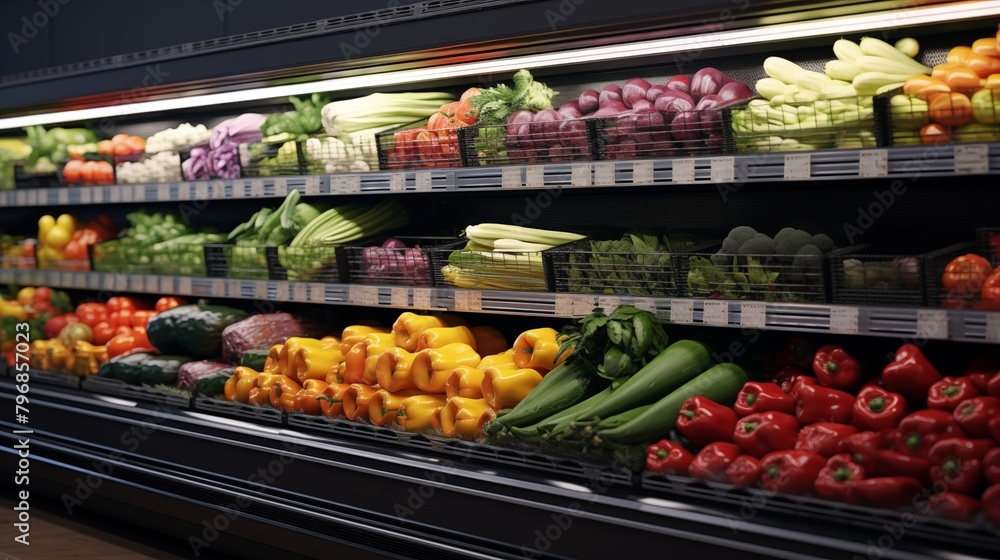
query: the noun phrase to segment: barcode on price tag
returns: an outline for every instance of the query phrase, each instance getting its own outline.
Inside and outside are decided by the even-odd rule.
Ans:
[[[609,314],[615,310],[621,303],[621,299],[617,297],[607,296],[600,296],[598,299],[598,306],[603,310],[605,314]]]
[[[855,334],[858,332],[859,312],[858,308],[852,307],[835,306],[830,308],[830,331],[840,333]]]
[[[633,305],[636,308],[647,312],[655,316],[656,312],[656,301],[651,298],[635,298]]]
[[[576,187],[584,187],[593,185],[592,168],[590,163],[576,163],[571,165],[571,186]]]
[[[695,182],[695,159],[679,159],[672,162],[672,183],[690,183]]]
[[[711,159],[711,181],[717,183],[732,183],[735,179],[734,157],[718,157]]]
[[[427,288],[413,288],[413,307],[420,309],[428,309],[432,308],[432,290]]]
[[[632,184],[651,184],[654,180],[654,167],[652,161],[639,161],[633,163],[633,167]]]
[[[599,186],[610,185],[614,185],[616,182],[616,176],[615,163],[611,162],[594,163],[594,184]]]
[[[325,290],[326,287],[324,283],[310,283],[309,286],[309,301],[322,303],[326,301]]]
[[[573,296],[560,294],[555,295],[554,308],[554,315],[561,317],[574,317],[573,308]]]
[[[501,187],[504,188],[520,188],[522,184],[521,181],[521,167],[512,167],[508,166],[502,168]]]
[[[670,321],[674,323],[688,324],[693,323],[694,311],[693,300],[671,300],[670,305]]]
[[[956,144],[954,147],[954,170],[956,174],[985,174],[989,172],[989,146],[986,144]]]
[[[785,154],[784,159],[784,180],[805,180],[811,178],[811,154],[806,153],[804,154]]]
[[[949,316],[947,310],[919,309],[917,312],[917,329],[916,338],[939,339],[947,339],[949,330]]]
[[[995,312],[993,313],[987,313],[986,320],[986,329],[985,338],[987,342],[996,343],[1000,343],[1000,313]]]
[[[409,307],[409,290],[406,288],[392,288],[390,303],[392,307],[401,308]]]
[[[883,177],[888,175],[888,151],[884,149],[871,149],[867,150],[863,150],[859,152],[859,176],[863,178],[878,177]]]
[[[475,291],[462,290],[455,292],[455,311],[482,311],[482,296],[481,292]]]
[[[766,324],[766,304],[758,302],[742,302],[740,305],[740,326],[748,328],[765,328]]]
[[[415,187],[416,191],[431,191],[433,184],[431,172],[415,172]]]
[[[352,174],[350,175],[332,175],[330,179],[330,190],[331,194],[352,194],[361,192],[361,176]]]
[[[392,173],[389,177],[389,188],[390,192],[401,192],[405,191],[406,187],[406,177],[405,173]]]
[[[707,300],[703,302],[703,312],[702,323],[707,325],[726,326],[729,322],[729,302],[725,301],[711,300]]]

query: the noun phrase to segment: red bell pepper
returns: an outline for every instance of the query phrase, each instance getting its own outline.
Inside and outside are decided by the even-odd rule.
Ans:
[[[892,447],[896,450],[913,456],[926,458],[932,446],[939,440],[952,437],[965,437],[965,433],[959,426],[952,414],[939,410],[921,410],[910,414],[901,421],[892,438]]]
[[[744,452],[759,458],[775,451],[794,449],[799,429],[799,425],[794,416],[785,413],[771,411],[753,414],[740,419],[737,423],[732,439]]]
[[[915,478],[926,484],[930,482],[930,462],[927,458],[916,457],[891,449],[880,449],[875,451],[874,469],[869,473],[875,476],[902,476]]]
[[[987,279],[983,285],[980,294],[981,296],[982,308],[986,310],[1000,310],[1000,267],[998,267]]]
[[[814,452],[826,457],[831,457],[839,452],[840,441],[859,432],[858,428],[852,425],[828,422],[820,422],[803,427],[799,432],[796,443],[795,448]]]
[[[994,440],[1000,443],[1000,417],[991,419],[988,423],[988,428]]]
[[[728,482],[726,472],[728,468],[742,453],[738,445],[726,442],[716,442],[702,448],[689,465],[688,475],[700,480],[718,482]]]
[[[780,386],[783,391],[790,394],[795,384],[799,378],[807,378],[815,381],[814,378],[808,376],[798,369],[790,367],[785,367],[773,374],[771,381]]]
[[[726,468],[726,477],[731,484],[742,486],[754,486],[759,482],[761,473],[761,462],[755,457],[748,455],[740,455]]]
[[[1000,483],[1000,447],[995,447],[987,452],[983,459],[983,474],[989,484],[996,484]]]
[[[852,416],[852,411],[855,399],[851,394],[835,389],[820,386],[814,382],[810,382],[803,378],[799,378],[793,390],[796,406],[795,415],[801,425],[805,425],[822,422],[848,423]]]
[[[1000,372],[998,372],[989,379],[987,383],[987,388],[985,393],[991,396],[1000,397]]]
[[[810,370],[814,352],[812,345],[808,340],[800,337],[795,337],[788,340],[782,349],[776,354],[775,365],[779,368],[792,367],[802,371],[806,371]]]
[[[695,396],[687,399],[683,404],[677,418],[676,428],[692,445],[699,448],[718,441],[730,442],[737,422],[737,415],[732,409],[702,396]]]
[[[849,487],[855,482],[864,479],[866,475],[864,467],[852,460],[851,455],[847,453],[835,454],[828,459],[824,467],[818,474],[813,487],[816,494],[822,498],[846,502],[848,498]]]
[[[852,415],[852,422],[862,430],[878,431],[897,427],[899,423],[906,415],[908,411],[906,400],[902,395],[874,386],[868,386],[861,390],[855,400]]]
[[[867,472],[875,472],[877,468],[877,451],[887,449],[891,430],[877,432],[871,431],[861,432],[843,439],[840,444],[840,451],[851,455],[853,461],[864,467]]]
[[[882,477],[868,478],[851,483],[848,487],[848,502],[885,508],[893,508],[909,506],[920,497],[923,489],[923,484],[915,478],[898,476]]]
[[[941,380],[942,376],[938,371],[927,359],[919,348],[912,344],[904,344],[897,350],[894,361],[887,365],[882,372],[881,379],[886,388],[891,391],[903,394],[911,404],[923,404],[926,400],[929,389],[935,383]]]
[[[964,370],[963,376],[969,378],[980,394],[987,394],[987,386],[990,379],[1000,372],[1000,351],[991,351],[980,356],[967,365]]]
[[[775,411],[793,414],[795,409],[794,398],[775,383],[747,382],[739,393],[732,409],[741,417],[760,412]]]
[[[646,464],[647,471],[685,476],[689,473],[688,468],[694,457],[692,453],[679,444],[666,440],[662,440],[647,447]]]
[[[968,399],[962,402],[955,408],[953,415],[957,423],[970,437],[979,438],[992,437],[988,424],[990,420],[1000,416],[1000,397],[982,396]]]
[[[971,378],[965,376],[957,378],[948,376],[931,386],[927,399],[928,408],[951,411],[955,410],[959,403],[969,398],[978,396],[982,393],[976,388]]]
[[[948,519],[963,521],[969,520],[977,514],[981,509],[979,500],[969,496],[953,492],[945,492],[931,495],[927,501],[927,508],[929,513]]]
[[[980,490],[985,481],[982,471],[983,458],[994,445],[994,441],[987,439],[948,438],[940,440],[931,448],[928,458],[931,463],[931,477],[936,483],[940,482],[946,485],[947,491],[971,494]]]
[[[806,494],[812,489],[820,472],[826,465],[826,459],[819,454],[809,451],[792,449],[769,453],[760,462],[761,470],[760,479],[763,486],[766,490],[789,494]]]
[[[987,488],[984,492],[981,498],[981,506],[986,518],[995,526],[1000,527],[1000,484],[994,484]]]
[[[861,377],[861,366],[859,361],[840,346],[834,345],[827,345],[819,348],[813,359],[812,368],[817,380],[820,385],[837,389],[849,389],[857,386]]]

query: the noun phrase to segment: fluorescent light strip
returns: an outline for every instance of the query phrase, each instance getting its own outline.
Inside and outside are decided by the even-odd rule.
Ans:
[[[515,71],[522,68],[548,68],[582,63],[639,58],[665,54],[830,35],[838,35],[907,26],[1000,16],[1000,0],[995,0],[897,9],[879,13],[826,18],[822,20],[773,25],[751,29],[709,32],[704,35],[688,36],[517,57],[325,80],[308,83],[274,86],[221,93],[14,117],[0,119],[0,130],[31,126],[126,116],[147,113],[255,101],[274,98],[384,86],[410,84],[443,79]]]

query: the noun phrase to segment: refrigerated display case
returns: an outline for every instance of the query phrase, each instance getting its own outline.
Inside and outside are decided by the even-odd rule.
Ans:
[[[429,280],[418,285],[347,282],[352,274],[300,279],[272,275],[275,254],[264,258],[252,279],[214,273],[207,248],[201,276],[131,268],[123,272],[0,268],[0,284],[68,289],[79,300],[116,294],[173,295],[243,306],[258,311],[319,309],[330,317],[387,317],[402,310],[457,313],[518,332],[528,320],[559,326],[599,308],[635,305],[664,323],[674,338],[704,336],[723,342],[720,361],[749,359],[755,342],[792,333],[830,342],[855,341],[877,353],[904,341],[934,350],[951,369],[1000,342],[1000,311],[942,306],[936,249],[954,249],[953,240],[970,241],[948,257],[979,249],[997,222],[993,177],[1000,172],[1000,142],[892,147],[874,116],[870,126],[878,145],[753,153],[731,138],[716,149],[622,157],[607,154],[618,131],[588,124],[589,161],[497,161],[477,152],[475,135],[458,132],[463,166],[229,178],[211,180],[0,191],[0,217],[13,233],[30,233],[34,214],[106,210],[119,220],[135,208],[175,209],[200,225],[229,229],[265,200],[276,203],[297,188],[307,200],[329,203],[395,200],[407,208],[415,235],[453,235],[469,223],[497,222],[554,229],[660,228],[697,233],[705,241],[721,239],[735,226],[753,224],[761,231],[790,226],[836,233],[852,254],[924,259],[925,272],[910,293],[845,294],[843,277],[802,274],[796,287],[720,298],[688,285],[693,258],[713,259],[715,244],[670,255],[668,280],[647,293],[627,283],[571,290],[551,273],[529,289],[478,289]],[[208,548],[247,557],[544,558],[581,558],[665,550],[730,558],[995,558],[1000,532],[982,517],[960,522],[903,510],[846,504],[635,470],[635,457],[612,460],[471,442],[129,385],[93,376],[73,377],[30,372],[32,488],[69,508],[93,509],[189,541],[193,555]],[[995,31],[1000,14],[998,2],[763,3],[729,2],[655,10],[630,2],[601,22],[579,2],[418,2],[396,10],[396,41],[340,63],[308,57],[289,46],[281,70],[267,69],[258,54],[282,52],[281,42],[203,52],[206,59],[240,61],[214,77],[192,58],[145,103],[124,109],[106,104],[84,79],[66,74],[65,113],[50,96],[34,106],[1,110],[0,126],[60,125],[124,116],[121,129],[148,121],[213,120],[245,112],[274,111],[288,95],[330,91],[334,100],[380,91],[450,89],[491,85],[523,67],[560,91],[559,102],[632,76],[663,79],[710,65],[753,86],[765,57],[778,53],[817,70],[838,36],[919,37],[929,66],[943,59],[948,47]],[[4,420],[2,465],[15,470],[18,423]],[[535,19],[470,40],[490,17],[520,19],[530,12]],[[19,392],[16,368],[8,368],[1,399],[11,409]],[[445,21],[457,32],[429,42],[422,31]],[[11,104],[39,87],[28,78],[14,87]],[[317,35],[308,44],[333,44],[335,35]],[[420,9],[449,14],[414,20]],[[197,86],[208,94],[185,97],[183,90]],[[732,113],[718,122],[732,135]],[[589,258],[585,251],[562,259],[569,263]],[[296,147],[295,163],[301,163],[305,144]]]

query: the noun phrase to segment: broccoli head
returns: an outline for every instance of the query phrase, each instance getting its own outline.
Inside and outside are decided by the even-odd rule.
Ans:
[[[795,229],[778,238],[776,235],[775,242],[775,252],[780,255],[793,256],[798,254],[803,247],[810,244],[812,240],[812,236],[804,231]]]
[[[765,234],[758,233],[741,245],[738,251],[739,255],[773,255],[775,251],[775,245],[773,240]]]
[[[726,239],[732,239],[738,243],[738,246],[744,243],[758,234],[754,228],[747,226],[738,226],[730,231]]]
[[[835,249],[835,245],[832,239],[828,236],[824,234],[820,234],[813,236],[811,243],[817,247],[825,254],[830,252]]]

